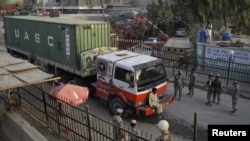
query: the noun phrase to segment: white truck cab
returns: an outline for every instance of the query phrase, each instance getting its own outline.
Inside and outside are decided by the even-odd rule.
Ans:
[[[97,81],[95,85],[96,91],[96,96],[107,102],[109,104],[109,108],[112,114],[115,114],[117,108],[121,108],[128,113],[132,114],[148,116],[153,114],[154,110],[149,106],[148,101],[148,97],[153,87],[156,87],[159,99],[164,98],[165,100],[161,102],[165,105],[167,101],[165,95],[164,95],[167,89],[167,76],[164,65],[162,63],[161,59],[156,58],[151,56],[143,55],[128,51],[124,50],[123,51],[119,51],[97,56],[97,69],[96,67],[97,75]]]

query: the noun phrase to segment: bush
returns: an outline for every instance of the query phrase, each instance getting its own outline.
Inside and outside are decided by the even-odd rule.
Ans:
[[[28,11],[26,10],[21,10],[19,13],[19,15],[28,15]]]

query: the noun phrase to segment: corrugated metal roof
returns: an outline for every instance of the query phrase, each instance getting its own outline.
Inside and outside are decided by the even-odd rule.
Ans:
[[[76,25],[93,24],[103,23],[107,23],[108,22],[99,21],[95,21],[79,19],[75,18],[59,17],[50,17],[34,16],[6,16],[6,18],[11,18],[23,20],[37,21],[46,22],[56,23],[63,24]]]
[[[0,90],[5,90],[18,87],[25,86],[30,84],[41,83],[44,81],[46,81],[54,76],[53,74],[49,74],[40,70],[38,66],[32,64],[27,61],[21,59],[15,58],[11,56],[7,53],[0,53]]]

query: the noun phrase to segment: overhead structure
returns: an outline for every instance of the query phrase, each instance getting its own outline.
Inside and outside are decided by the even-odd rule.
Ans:
[[[37,84],[60,79],[60,77],[52,78],[55,76],[52,74],[50,74],[43,71],[39,69],[39,66],[34,65],[25,60],[12,57],[12,56],[7,53],[0,53],[0,91],[11,89],[19,87],[23,87],[25,86]]]

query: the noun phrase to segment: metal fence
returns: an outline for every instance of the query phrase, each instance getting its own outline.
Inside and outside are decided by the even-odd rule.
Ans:
[[[171,78],[178,71],[176,70],[181,70],[188,80],[188,75],[191,68],[195,68],[196,70],[197,77],[196,81],[200,83],[204,83],[204,86],[207,80],[207,75],[210,73],[216,74],[220,74],[220,77],[222,81],[224,90],[225,90],[232,86],[232,82],[236,80],[237,81],[239,82],[241,88],[241,92],[249,97],[250,97],[249,93],[250,91],[249,82],[250,84],[250,64],[247,64],[243,62],[234,62],[230,59],[226,60],[219,60],[197,56],[196,54],[196,50],[193,50],[192,52],[184,54],[185,55],[174,52],[170,52],[156,49],[157,50],[151,49],[151,50],[146,47],[142,47],[142,45],[136,45],[126,49],[132,51],[139,53],[144,52],[145,54],[145,52],[149,55],[151,55],[162,59],[165,65],[166,69],[168,73],[168,77]],[[170,55],[166,54],[171,54],[171,57]]]
[[[112,117],[104,117],[95,113],[90,111],[88,106],[84,106],[84,108],[78,107],[73,106],[63,101],[67,100],[60,100],[55,97],[48,94],[47,90],[48,84],[40,84],[36,85],[18,88],[13,91],[20,101],[21,109],[33,117],[37,119],[42,123],[46,124],[48,128],[49,128],[66,139],[72,141],[116,141],[118,140],[113,138],[114,134],[114,128],[121,130],[125,138],[129,140],[132,136],[136,137],[140,141],[151,141],[153,136],[146,132],[142,131],[140,136],[133,134],[131,131],[130,125],[126,125],[124,122],[124,128],[121,128],[112,123]]]

